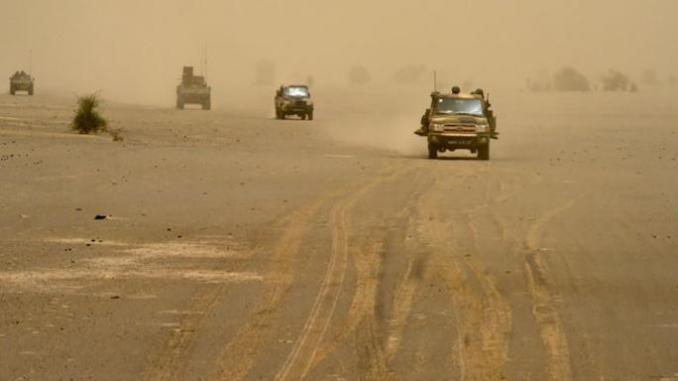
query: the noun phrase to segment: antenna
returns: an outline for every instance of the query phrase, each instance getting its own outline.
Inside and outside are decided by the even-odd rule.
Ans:
[[[203,70],[203,75],[206,79],[207,77],[207,61],[208,63],[207,54],[207,50],[206,43],[203,48],[202,57]]]
[[[437,70],[434,70],[433,75],[433,88],[434,92],[437,92]]]

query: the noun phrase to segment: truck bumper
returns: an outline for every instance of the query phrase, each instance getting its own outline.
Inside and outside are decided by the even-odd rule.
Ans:
[[[433,133],[428,135],[428,143],[437,147],[451,150],[460,149],[465,149],[474,150],[481,146],[489,145],[490,136],[485,134],[437,134]]]
[[[314,107],[310,106],[288,105],[290,106],[284,106],[282,107],[282,111],[287,114],[299,114],[299,113],[303,114],[313,112]]]
[[[210,94],[187,94],[183,93],[185,94],[179,94],[178,97],[184,102],[182,103],[191,104],[199,104],[209,100],[210,98]]]

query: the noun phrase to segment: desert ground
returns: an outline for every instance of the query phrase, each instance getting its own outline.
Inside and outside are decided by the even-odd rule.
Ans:
[[[104,102],[102,111],[114,128],[123,128],[124,142],[115,142],[107,135],[83,136],[68,130],[75,103],[74,97],[38,94],[34,97],[0,95],[0,380],[403,380],[655,380],[678,381],[678,111],[671,98],[650,92],[634,94],[534,94],[510,92],[492,94],[502,136],[493,142],[491,161],[479,161],[466,152],[447,153],[440,160],[427,160],[424,140],[413,135],[429,94],[342,94],[330,91],[316,93],[316,121],[273,120],[272,91],[268,91],[245,106],[221,100],[210,112]]]

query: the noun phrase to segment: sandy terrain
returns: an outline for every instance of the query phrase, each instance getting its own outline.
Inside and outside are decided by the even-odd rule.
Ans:
[[[436,161],[426,160],[424,141],[412,135],[427,96],[380,98],[379,108],[365,102],[369,93],[341,105],[328,94],[318,94],[317,121],[273,121],[270,100],[246,109],[216,107],[212,112],[106,104],[104,111],[114,127],[124,128],[124,142],[118,144],[106,136],[79,136],[68,131],[73,99],[0,96],[0,380],[554,380],[678,380],[678,110],[659,95],[529,95],[517,93],[494,96],[502,134],[487,163],[460,152]]]

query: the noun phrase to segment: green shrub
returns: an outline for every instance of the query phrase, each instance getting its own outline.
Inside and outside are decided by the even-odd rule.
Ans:
[[[97,109],[99,105],[99,101],[95,94],[83,96],[78,98],[78,108],[71,127],[80,134],[85,134],[96,133],[107,130],[107,122],[99,113]]]

